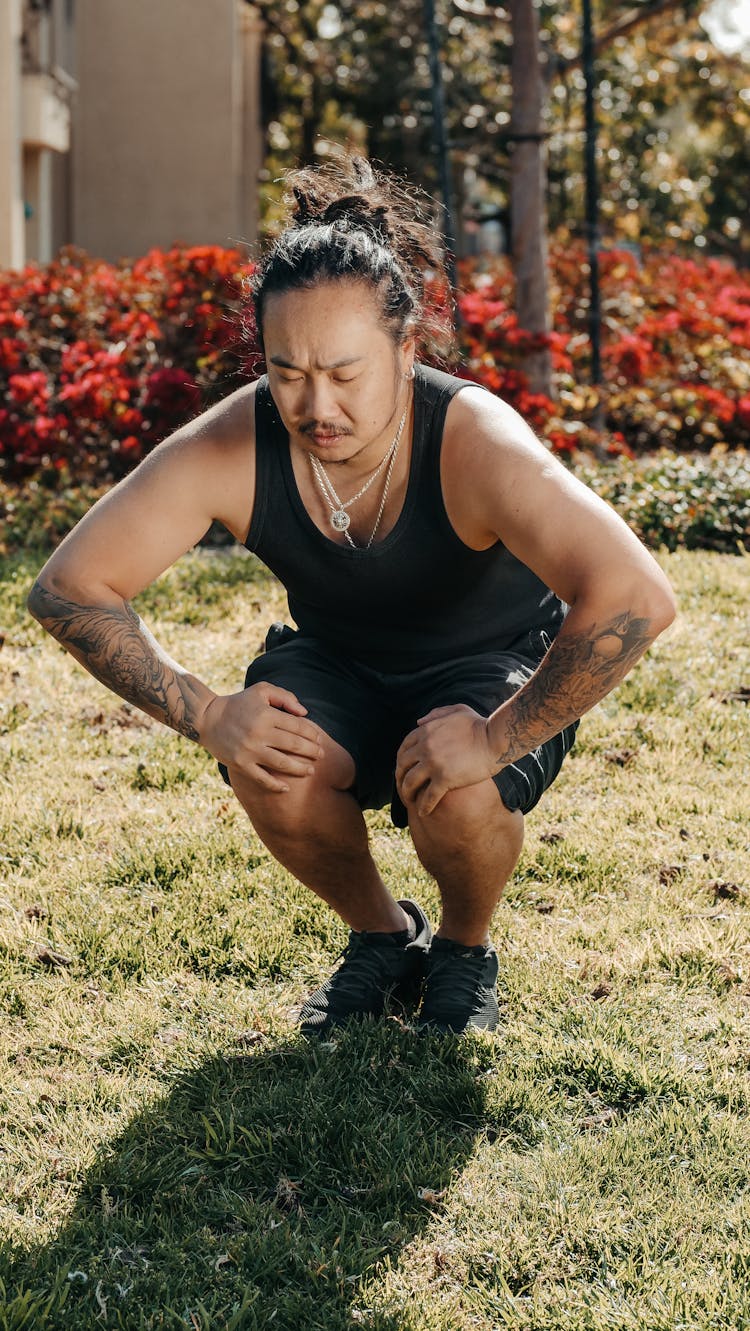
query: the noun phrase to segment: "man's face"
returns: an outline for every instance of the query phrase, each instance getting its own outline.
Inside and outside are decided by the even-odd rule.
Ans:
[[[406,403],[404,376],[413,361],[413,341],[396,344],[380,322],[377,292],[362,282],[341,280],[268,297],[264,310],[263,333],[271,393],[293,444],[327,462],[344,462],[391,437]]]

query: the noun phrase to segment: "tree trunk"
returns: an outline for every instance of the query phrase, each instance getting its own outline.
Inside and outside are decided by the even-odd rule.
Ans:
[[[516,310],[519,326],[533,333],[548,333],[551,329],[548,292],[546,190],[546,142],[543,136],[543,112],[546,90],[539,37],[538,13],[532,0],[510,0],[513,37],[512,57],[511,174],[510,198],[512,255],[516,284]],[[532,391],[552,394],[551,357],[548,348],[530,352],[523,365]]]

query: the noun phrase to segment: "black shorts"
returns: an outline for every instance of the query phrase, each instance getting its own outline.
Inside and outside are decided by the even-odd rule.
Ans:
[[[281,625],[273,625],[266,640],[266,651],[252,662],[246,672],[245,687],[265,680],[291,691],[308,708],[308,718],[345,749],[355,761],[356,775],[352,790],[361,808],[380,808],[390,802],[392,822],[399,827],[408,826],[407,812],[396,790],[394,776],[397,751],[406,735],[415,728],[419,718],[438,706],[465,704],[487,717],[531,676],[539,661],[513,652],[493,652],[464,656],[406,673],[382,672],[357,661],[341,657],[322,642]],[[493,779],[508,810],[530,811],[557,775],[575,737],[577,721],[539,747],[500,771]],[[230,784],[225,765],[218,765],[225,781]]]

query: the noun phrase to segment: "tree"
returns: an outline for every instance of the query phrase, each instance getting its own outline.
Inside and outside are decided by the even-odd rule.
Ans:
[[[597,59],[602,229],[606,243],[639,245],[650,237],[729,250],[737,258],[750,255],[750,240],[742,234],[750,168],[750,104],[741,61],[718,54],[698,21],[705,0],[648,0],[623,13],[619,0],[598,0]],[[495,211],[510,216],[520,324],[544,332],[544,229],[528,230],[548,212],[550,228],[580,233],[583,225],[583,77],[580,67],[580,16],[561,0],[514,0],[509,10],[486,0],[436,0],[442,31],[443,74],[456,197],[468,216],[473,206],[471,176],[478,180]],[[256,0],[267,22],[266,114],[268,142],[264,204],[267,221],[274,222],[278,188],[273,181],[286,164],[311,157],[331,143],[356,147],[436,193],[438,181],[431,145],[430,74],[421,0],[402,0],[397,7],[378,0]],[[528,369],[536,386],[546,383],[545,357],[534,353]],[[536,254],[535,277],[529,275],[530,255]]]
[[[516,311],[520,327],[535,334],[547,334],[551,328],[548,288],[546,185],[546,149],[543,116],[546,93],[543,60],[540,49],[538,13],[533,0],[510,0],[513,32],[512,61],[511,171],[510,179],[511,248],[516,285]],[[552,388],[551,358],[548,348],[543,345],[528,353],[524,367],[532,390],[550,395]]]

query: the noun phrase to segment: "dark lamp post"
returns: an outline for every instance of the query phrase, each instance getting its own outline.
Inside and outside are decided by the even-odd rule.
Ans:
[[[434,0],[423,0],[424,11],[429,51],[431,78],[431,94],[433,118],[433,139],[438,162],[443,208],[443,231],[446,243],[446,264],[452,288],[456,292],[456,279],[455,258],[456,236],[453,214],[450,164],[446,131],[444,99],[439,38],[436,19]]]
[[[585,84],[585,226],[590,272],[590,290],[588,323],[591,346],[591,378],[593,385],[600,387],[602,382],[601,361],[601,318],[599,276],[599,258],[598,185],[596,161],[596,137],[597,133],[594,98],[595,80],[592,11],[591,0],[583,0],[582,62]],[[603,422],[603,408],[600,397],[598,412],[600,429]]]

